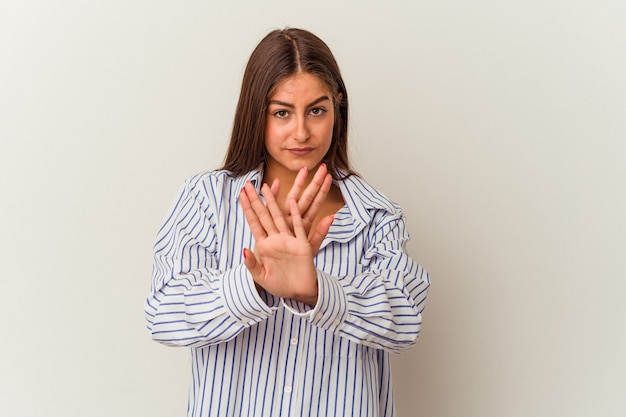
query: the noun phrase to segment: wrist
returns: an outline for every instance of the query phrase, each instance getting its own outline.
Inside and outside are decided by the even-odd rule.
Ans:
[[[309,281],[312,285],[308,285],[307,288],[301,288],[300,291],[296,292],[292,298],[296,301],[301,302],[310,306],[314,308],[317,303],[318,299],[318,288],[317,275],[314,269],[313,279]]]
[[[317,303],[318,297],[317,293],[315,295],[299,297],[294,300],[301,302],[310,306],[311,307],[315,307]]]

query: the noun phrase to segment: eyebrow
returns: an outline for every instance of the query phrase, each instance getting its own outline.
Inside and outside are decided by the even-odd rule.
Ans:
[[[295,105],[285,102],[278,100],[270,100],[268,104],[272,104],[284,106],[290,108],[295,108]],[[305,107],[309,108],[321,102],[326,100],[330,100],[328,96],[325,95],[318,98],[312,102]]]

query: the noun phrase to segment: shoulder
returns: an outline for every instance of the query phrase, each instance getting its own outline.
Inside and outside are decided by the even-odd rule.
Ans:
[[[368,228],[368,230],[375,230],[387,224],[404,222],[404,215],[400,206],[362,178],[352,175],[336,182],[340,189],[350,215],[345,221],[349,222],[356,230],[361,230],[361,228]]]
[[[363,179],[355,175],[352,175],[338,182],[338,184],[348,205],[352,204],[360,206],[366,210],[383,211],[392,214],[401,214],[401,209],[399,205],[387,197],[386,195]]]

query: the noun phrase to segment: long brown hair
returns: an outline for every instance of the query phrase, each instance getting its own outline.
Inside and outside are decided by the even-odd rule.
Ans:
[[[331,92],[335,109],[335,118],[331,145],[324,159],[329,171],[335,179],[341,179],[338,168],[348,175],[355,174],[349,163],[347,139],[348,131],[348,95],[336,61],[328,46],[317,36],[305,30],[293,28],[271,31],[257,46],[252,53],[245,69],[230,142],[222,169],[228,170],[239,176],[256,168],[266,159],[265,140],[266,114],[269,100],[280,82],[299,72],[309,73],[320,78]]]

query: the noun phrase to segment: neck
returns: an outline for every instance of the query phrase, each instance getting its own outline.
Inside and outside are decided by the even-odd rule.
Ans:
[[[279,180],[280,188],[277,200],[282,203],[291,189],[298,174],[298,171],[292,171],[278,164],[272,163],[269,160],[264,166],[263,182],[271,186],[277,178],[278,182]],[[306,188],[312,180],[320,164],[310,169],[303,188]]]

